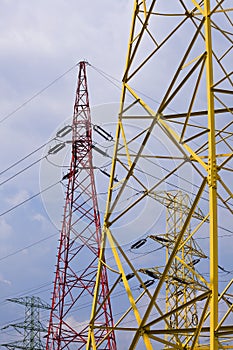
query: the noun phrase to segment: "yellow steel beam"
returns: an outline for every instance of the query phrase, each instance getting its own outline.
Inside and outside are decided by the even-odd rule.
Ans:
[[[117,268],[116,272],[122,276],[123,285],[130,305],[115,324],[114,329],[131,332],[133,337],[129,349],[134,350],[141,338],[144,342],[145,349],[152,349],[152,340],[162,343],[167,350],[173,348],[195,350],[212,350],[233,348],[233,346],[224,343],[227,335],[229,340],[233,330],[232,326],[224,326],[225,322],[232,310],[231,305],[219,321],[218,302],[224,299],[224,293],[219,296],[218,285],[218,248],[217,197],[231,210],[228,201],[233,196],[231,190],[224,181],[225,166],[232,158],[232,148],[229,141],[232,134],[228,131],[232,121],[223,127],[215,128],[215,114],[224,116],[232,114],[232,107],[227,106],[224,100],[225,94],[229,98],[232,93],[229,87],[231,80],[231,74],[227,72],[221,61],[229,51],[224,50],[219,58],[212,48],[212,30],[220,32],[220,28],[210,19],[213,14],[231,11],[222,7],[224,0],[216,1],[216,6],[211,8],[212,2],[208,0],[199,1],[195,0],[191,1],[195,7],[192,11],[188,9],[188,1],[177,1],[184,10],[183,14],[173,14],[184,17],[173,22],[174,26],[162,37],[160,43],[152,34],[149,27],[149,18],[153,15],[171,16],[170,14],[151,11],[157,2],[153,0],[149,3],[145,0],[139,1],[135,0],[122,88],[120,109],[116,134],[104,222],[102,251],[105,249],[105,240],[109,242]],[[178,176],[178,170],[185,164],[190,164],[196,171],[202,183],[184,222],[174,241],[173,250],[169,251],[167,263],[152,294],[146,288],[136,299],[128,283],[121,257],[140,282],[141,280],[137,269],[126,256],[123,249],[116,246],[116,241],[109,228],[120,219],[127,221],[127,213],[147,196],[166,181],[171,175]],[[184,320],[185,327],[174,329],[168,324],[167,313],[157,305],[158,298],[171,275],[173,266],[179,266],[178,260],[186,269],[190,269],[184,256],[190,247],[189,241],[205,222],[209,225],[210,281],[208,282],[195,271],[192,275],[209,289],[201,316],[195,329],[190,328]],[[178,62],[178,66],[170,83],[166,81],[166,86],[157,112],[145,102],[131,85],[131,80],[152,58],[179,31],[190,21],[195,32],[187,43],[187,48]],[[152,157],[164,159],[180,159],[181,163],[160,179],[146,185],[136,171],[136,166],[148,158],[151,162]],[[159,154],[151,155],[144,151],[149,142],[155,127],[171,140],[182,156],[167,157]],[[94,337],[95,317],[97,313],[98,287],[103,259],[100,257],[90,324],[87,349],[97,349]],[[182,105],[185,113],[161,114],[169,108],[173,108],[173,102],[179,101],[179,93],[185,90],[186,85],[192,84],[190,100]],[[195,221],[194,213],[199,201],[208,199],[203,194],[208,184],[208,198],[209,208],[203,216],[202,222],[187,232],[191,220]],[[117,212],[114,210],[120,206],[124,191],[128,189],[131,179],[143,190],[138,192],[139,196]],[[128,140],[124,122],[130,118],[134,124],[139,120],[143,121],[142,125],[147,125],[143,131]],[[175,311],[178,318],[185,310],[185,306],[191,306],[196,299],[191,297],[187,286],[183,286],[187,293],[182,306],[179,299]],[[120,327],[129,312],[133,312],[138,327]],[[206,106],[200,101],[201,110],[193,111],[198,105],[203,81],[207,90]],[[152,42],[146,55],[137,56],[139,47],[149,41],[143,42],[144,36]],[[214,84],[213,71],[213,57],[223,75]],[[125,174],[115,186],[114,180],[118,164]],[[130,115],[129,110],[141,106],[147,115]],[[144,295],[150,300],[144,311],[139,314],[139,306]],[[197,343],[199,339],[206,332],[211,344],[205,346]],[[158,319],[168,325],[167,330],[152,329],[153,325],[158,326]],[[136,140],[142,142],[137,153],[132,151],[130,145]],[[230,39],[229,32],[221,31],[225,41]],[[135,100],[127,106],[127,93]],[[152,308],[156,307],[159,315],[153,318]],[[202,144],[195,150],[192,145],[200,140]],[[173,338],[163,338],[163,334],[173,334]],[[175,282],[171,282],[170,291],[174,291]],[[214,97],[218,106],[224,106],[215,110]],[[222,188],[217,194],[217,182]],[[222,198],[222,189],[228,198]],[[218,171],[224,174],[221,179],[218,175]],[[199,118],[197,122],[190,122],[195,118]],[[216,164],[217,158],[223,163]],[[193,134],[199,128],[200,133]],[[217,145],[220,153],[216,154]],[[175,127],[171,126],[176,121]]]
[[[172,252],[167,263],[165,267],[162,275],[159,281],[152,298],[150,301],[146,311],[140,325],[138,330],[135,334],[130,347],[129,350],[133,350],[138,342],[140,337],[141,331],[142,328],[147,326],[146,324],[154,303],[163,284],[165,280],[169,270],[172,262],[175,257],[176,253],[178,249],[184,234],[188,226],[192,216],[193,212],[194,212],[200,198],[206,185],[206,179],[204,179],[196,197],[191,207],[182,229],[178,236]]]
[[[119,256],[117,250],[114,240],[110,231],[109,228],[106,228],[106,231],[109,242],[116,262],[117,266],[122,277],[122,280],[130,303],[135,316],[135,318],[138,324],[138,327],[141,323],[141,318],[135,301],[133,296],[127,279]],[[153,350],[149,337],[144,332],[142,335],[145,345],[148,350]]]
[[[210,237],[210,286],[212,294],[211,293],[210,308],[210,350],[218,350],[218,340],[215,333],[218,323],[218,243],[217,212],[217,174],[216,157],[215,134],[215,125],[214,102],[214,96],[212,90],[213,80],[212,46],[210,8],[210,0],[204,0],[205,36],[206,50],[207,54],[206,63],[206,82],[207,92],[208,114],[208,119],[209,135],[208,140],[209,144],[208,175],[209,197],[209,217],[210,229],[209,233]]]

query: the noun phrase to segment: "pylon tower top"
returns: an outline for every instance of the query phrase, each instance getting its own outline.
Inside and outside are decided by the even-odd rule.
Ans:
[[[60,350],[64,348],[72,350],[84,349],[87,342],[88,328],[95,283],[95,279],[98,267],[98,260],[101,238],[101,229],[92,157],[92,127],[87,84],[86,61],[80,61],[79,67],[72,125],[72,146],[69,172],[64,175],[62,180],[67,183],[63,219],[57,256],[57,261],[51,310],[46,349],[51,350]],[[108,297],[108,280],[105,268],[101,273],[100,279],[101,283],[101,294],[97,301],[100,311],[98,322],[103,328],[94,333],[102,349],[116,349],[110,301]]]
[[[20,323],[11,324],[4,328],[6,328],[10,326],[14,328],[21,334],[23,333],[23,339],[21,340],[6,344],[1,345],[9,349],[39,350],[44,350],[46,345],[42,341],[42,337],[41,333],[47,332],[46,327],[41,323],[40,319],[40,315],[39,313],[40,309],[50,310],[50,306],[46,303],[42,301],[39,297],[31,296],[27,296],[20,298],[16,298],[6,299],[8,301],[20,304],[25,306],[25,317],[24,322]]]

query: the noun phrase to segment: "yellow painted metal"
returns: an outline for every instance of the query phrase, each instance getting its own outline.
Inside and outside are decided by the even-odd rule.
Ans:
[[[104,226],[102,233],[102,239],[100,253],[99,257],[97,275],[96,277],[95,290],[93,298],[92,308],[89,325],[88,334],[88,338],[87,342],[86,349],[89,350],[91,349],[96,350],[96,343],[94,333],[94,328],[95,318],[97,307],[98,299],[99,285],[100,287],[101,270],[102,264],[104,260],[105,244],[106,240],[106,236],[105,231],[106,233],[106,229]]]
[[[176,309],[179,305],[186,304],[190,298],[195,299],[197,292],[196,288],[187,288],[187,284],[195,281],[195,270],[187,264],[191,264],[195,256],[192,246],[192,241],[187,246],[183,243],[190,234],[190,227],[187,227],[187,229],[183,236],[181,243],[176,256],[171,266],[171,275],[166,282],[166,312]],[[169,193],[168,198],[165,198],[164,203],[166,210],[166,232],[165,237],[166,239],[176,241],[178,235],[182,228],[187,215],[190,202],[188,196],[180,191],[177,192]],[[170,327],[177,328],[183,327],[187,328],[192,326],[192,318],[197,316],[197,308],[195,303],[193,303],[188,307],[184,308],[179,312],[174,313],[173,318],[170,319]],[[166,260],[168,261],[173,247],[168,245],[166,248]],[[174,342],[179,342],[179,338],[175,335],[173,335]],[[166,340],[169,339],[167,335]],[[176,279],[174,284],[174,278]]]
[[[216,157],[215,134],[214,98],[212,90],[213,84],[213,74],[212,51],[211,25],[210,18],[210,0],[206,0],[204,3],[205,31],[205,37],[207,57],[206,62],[206,74],[207,96],[208,116],[209,138],[209,148],[208,171],[209,201],[210,228],[209,232],[210,238],[210,287],[212,294],[211,293],[210,310],[210,350],[218,350],[218,340],[215,333],[218,323],[218,239],[217,216],[217,176]]]
[[[196,0],[192,0],[192,1],[196,7],[200,12],[203,16],[204,14],[204,13],[203,9]]]
[[[121,273],[123,283],[131,305],[133,311],[135,315],[135,318],[138,324],[139,326],[141,322],[141,318],[136,304],[134,299],[128,282],[125,273],[120,259],[117,251],[115,243],[112,237],[112,235],[109,229],[107,229],[107,236],[109,240],[115,259],[118,268],[120,273]],[[150,341],[148,336],[144,333],[142,335],[147,349],[152,350],[153,350],[153,348]]]
[[[154,123],[159,119],[159,115],[155,115],[154,114],[153,110],[141,99],[139,99],[139,97],[133,89],[131,89],[128,85],[127,87],[128,91],[135,97],[135,99],[139,100],[141,105],[153,116],[154,115]],[[171,139],[174,139],[174,142],[179,142],[179,137],[175,131],[162,119],[160,119],[160,123],[167,131],[170,135]],[[183,142],[183,146],[187,151],[193,158],[193,159],[197,161],[207,170],[207,166],[202,160],[189,146],[184,143]],[[152,128],[154,126],[153,124]]]
[[[163,349],[212,350],[233,348],[233,327],[232,323],[233,287],[231,282],[225,289],[219,283],[218,272],[218,204],[222,215],[232,213],[232,182],[228,180],[232,170],[233,148],[231,144],[232,132],[232,103],[230,99],[232,92],[232,59],[230,55],[232,43],[232,21],[230,17],[231,10],[228,0],[205,0],[201,1],[177,0],[170,3],[158,0],[135,0],[118,117],[104,222],[103,239],[95,288],[87,349],[96,349],[93,329],[100,327],[95,321],[98,310],[98,298],[101,268],[106,265],[112,283],[109,298],[122,296],[115,309],[114,330],[119,336],[119,348],[136,349]],[[181,189],[185,199],[190,195],[190,204],[184,199],[177,201],[174,196]],[[211,275],[204,276],[197,266],[198,260]],[[204,240],[204,251],[199,250],[197,239]],[[109,261],[104,262],[105,247],[108,246]],[[154,245],[150,253],[148,248],[149,241]],[[117,175],[118,183],[113,182]],[[164,213],[167,209],[167,222]],[[162,224],[166,228],[161,232]],[[150,279],[144,280],[145,275]]]

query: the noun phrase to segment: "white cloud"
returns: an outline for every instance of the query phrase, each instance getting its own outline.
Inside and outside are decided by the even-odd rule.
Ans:
[[[78,322],[73,316],[69,316],[65,321],[68,325],[78,332],[80,332],[86,327],[89,325],[89,320],[86,320],[82,322]]]
[[[13,195],[12,195],[7,198],[6,199],[7,203],[13,206],[17,205],[26,200],[29,198],[29,194],[27,190],[19,190],[18,192]]]
[[[41,231],[46,231],[46,233],[50,224],[48,220],[45,216],[40,213],[37,213],[33,215],[32,218],[33,221],[38,223],[40,228],[43,230]]]
[[[13,229],[11,225],[7,223],[8,222],[4,219],[6,218],[1,218],[0,221],[0,239],[5,239],[11,236],[13,232]]]
[[[120,80],[124,64],[131,18],[131,12],[128,11],[132,4],[130,0],[106,0],[91,3],[78,0],[63,1],[65,0],[30,2],[23,0],[15,2],[3,0],[1,4],[0,39],[0,49],[2,54],[0,58],[1,70],[0,80],[1,98],[1,109],[0,120],[9,115],[1,124],[0,138],[3,151],[0,155],[2,171],[49,140],[59,125],[72,115],[77,79],[78,66],[28,103],[24,103],[80,60],[86,59],[94,66],[102,69]],[[0,277],[0,285],[7,287],[12,283],[11,293],[16,294],[49,281],[53,283],[57,242],[46,241],[43,245],[39,243],[33,250],[25,248],[35,241],[43,241],[45,229],[52,235],[54,229],[48,218],[41,213],[40,200],[39,196],[34,200],[26,202],[27,212],[25,206],[21,206],[7,214],[6,219],[0,222],[0,237],[9,238],[14,229],[14,239],[6,241],[1,246],[1,256],[5,257],[13,252],[21,251],[19,255],[4,259]],[[17,205],[41,190],[38,186],[38,168],[33,167],[2,186],[3,211]],[[91,105],[96,105],[115,100],[115,96],[120,92],[88,66],[88,83]],[[42,151],[4,175],[4,180],[41,157]],[[77,329],[82,329],[89,321],[79,322],[71,316],[67,322]],[[0,323],[10,318],[8,311],[0,314]],[[41,296],[46,300],[50,300],[52,287]],[[64,201],[57,216],[61,223]],[[51,174],[47,174],[52,183],[56,181]],[[20,105],[24,106],[14,113]],[[44,292],[38,289],[40,295]],[[115,94],[111,95],[111,88]]]
[[[4,278],[2,274],[0,274],[0,283],[1,283],[11,286],[12,284],[12,282]]]
[[[37,213],[31,218],[35,221],[37,221],[43,224],[44,223],[47,221],[45,217],[41,214],[39,213]]]

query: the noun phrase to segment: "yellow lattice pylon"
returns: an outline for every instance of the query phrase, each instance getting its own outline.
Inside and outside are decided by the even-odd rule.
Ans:
[[[96,341],[93,330],[99,326],[95,321],[98,314],[98,297],[102,265],[107,267],[112,285],[109,296],[118,295],[119,284],[125,290],[115,310],[114,330],[120,344],[120,348],[131,349],[228,349],[233,347],[232,304],[229,300],[231,281],[224,291],[219,290],[218,267],[218,206],[220,215],[219,222],[232,214],[232,194],[230,177],[232,157],[232,148],[230,141],[232,134],[232,9],[229,1],[212,1],[180,0],[164,2],[160,0],[140,1],[135,0],[125,69],[123,80],[120,107],[102,237],[102,244],[91,316],[87,349],[96,349]],[[159,222],[158,205],[152,194],[156,191],[165,191],[169,192],[179,188],[190,196],[190,205],[175,237],[174,243],[167,253],[167,261],[158,278],[150,284],[143,280],[140,269],[146,261],[133,260],[127,248],[127,237],[132,240],[154,231]],[[196,282],[195,292],[186,293],[186,299],[173,310],[166,309],[166,288],[168,277],[172,275],[179,251],[184,252],[194,239],[205,236],[209,243],[204,252],[209,256],[209,277],[207,281],[190,266]],[[195,307],[197,316],[194,326],[186,322],[173,326],[169,325],[170,316],[175,316]],[[147,254],[147,266],[158,266],[159,254]],[[111,251],[113,257],[105,262],[103,258],[106,247]],[[131,279],[140,284],[140,289],[133,287]],[[220,318],[219,301],[224,303]],[[197,215],[199,208],[204,215],[200,217]],[[190,224],[192,228],[187,237]]]

